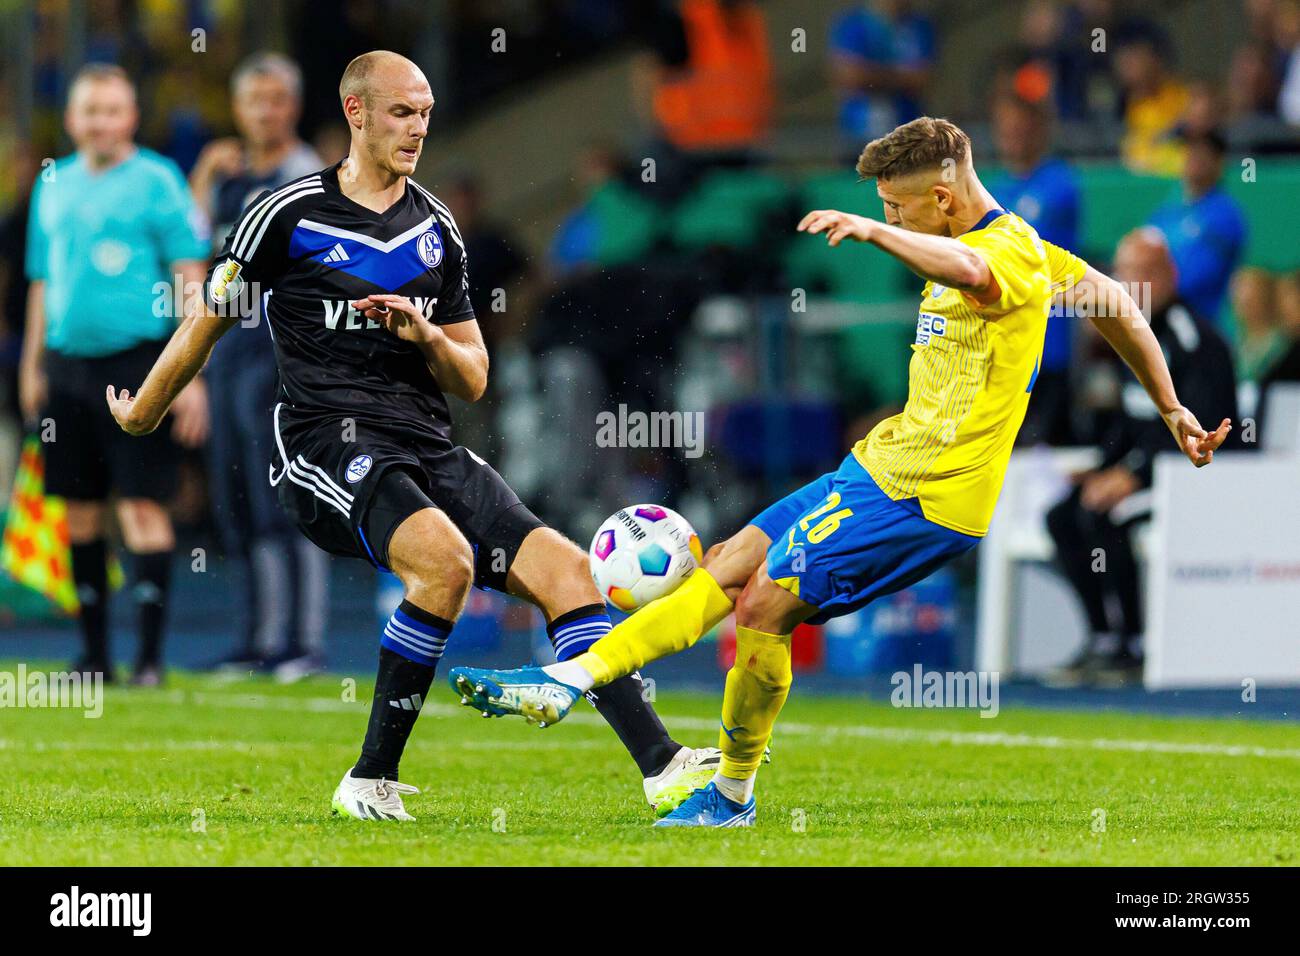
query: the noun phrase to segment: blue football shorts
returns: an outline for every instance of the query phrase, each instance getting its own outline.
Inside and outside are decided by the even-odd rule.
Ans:
[[[861,608],[879,597],[904,589],[933,573],[936,569],[974,547],[981,538],[948,529],[925,518],[917,498],[894,500],[887,496],[853,455],[849,453],[837,471],[828,473],[781,499],[750,521],[773,540],[766,558],[769,577],[820,611],[808,620],[817,624]]]

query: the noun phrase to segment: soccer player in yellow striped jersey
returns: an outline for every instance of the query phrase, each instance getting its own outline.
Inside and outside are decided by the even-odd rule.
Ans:
[[[737,625],[737,658],[727,677],[719,739],[723,765],[710,785],[687,796],[658,826],[746,826],[754,821],[753,783],[768,738],[791,685],[790,636],[796,624],[843,615],[915,582],[974,546],[986,531],[1037,375],[1049,309],[1057,294],[1073,289],[1075,315],[1086,315],[1133,370],[1166,421],[1176,444],[1197,467],[1208,464],[1232,427],[1226,418],[1210,433],[1178,401],[1158,342],[1125,288],[1066,251],[1043,241],[1027,223],[1001,208],[976,175],[967,134],[950,122],[923,116],[866,145],[856,168],[863,180],[875,179],[885,222],[835,210],[810,211],[797,226],[801,232],[825,235],[831,247],[847,240],[865,242],[898,259],[925,281],[910,362],[908,399],[903,412],[877,425],[833,471],[769,507],[728,540],[711,548],[700,568],[675,592],[643,608],[573,661],[508,671],[455,667],[450,679],[465,701],[493,714],[517,713],[545,726],[562,718],[580,694],[691,645],[734,608]]]
[[[1024,220],[997,207],[986,212],[974,226],[954,238],[985,262],[998,291],[981,301],[969,291],[932,279],[926,282],[917,318],[917,330],[909,372],[909,397],[903,412],[881,423],[853,448],[854,455],[891,499],[918,498],[926,519],[964,534],[982,536],[987,530],[1014,440],[1024,417],[1040,364],[1046,319],[1054,296],[1073,287],[1085,274],[1087,264],[1069,252],[1044,241]],[[810,232],[826,224],[830,216],[813,214],[804,221]]]

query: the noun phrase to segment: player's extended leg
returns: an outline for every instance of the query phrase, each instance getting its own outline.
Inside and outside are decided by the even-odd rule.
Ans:
[[[552,528],[537,528],[523,541],[506,581],[510,592],[540,607],[547,620],[547,630],[558,661],[569,660],[583,653],[610,631],[611,623],[607,609],[590,576],[587,556],[574,544]],[[644,699],[644,688],[639,675],[630,674],[602,688],[600,694],[588,694],[588,698],[614,730],[646,778],[660,772],[681,748],[670,736],[649,702]]]
[[[541,668],[533,667],[505,671],[465,667],[452,668],[450,677],[453,688],[462,695],[463,701],[494,714],[518,714],[543,727],[562,720],[575,700],[594,687],[602,687],[637,671],[644,664],[688,648],[731,612],[734,601],[762,559],[772,539],[757,525],[750,525],[726,542],[709,549],[703,566],[672,593],[650,603],[618,625],[577,658]]]
[[[736,606],[737,635],[735,659],[726,679],[719,740],[723,762],[709,786],[698,791],[656,826],[749,826],[755,817],[754,782],[768,739],[791,686],[791,636],[795,626],[819,610],[772,581],[765,566],[761,566],[744,589]]]
[[[927,521],[918,502],[898,502],[885,495],[853,456],[847,457],[820,501],[774,538],[774,544],[737,603],[737,649],[735,662],[727,677],[720,742],[724,762],[713,782],[679,806],[660,826],[747,826],[754,820],[753,785],[763,748],[786,698],[791,682],[790,648],[792,630],[801,621],[827,619],[859,609],[879,597],[911,585],[974,546],[978,539]]]
[[[794,521],[825,499],[838,473],[830,473],[798,489],[766,509],[729,540],[708,550],[702,567],[672,593],[642,608],[578,658],[545,667],[510,670],[454,668],[451,675],[453,687],[475,706],[495,712],[520,714],[544,727],[563,718],[573,700],[583,692],[634,672],[648,662],[685,650],[729,614],[738,595],[762,563],[774,540],[783,536]]]
[[[386,563],[403,583],[405,597],[386,625],[380,646],[378,671],[367,731],[359,760],[338,786],[331,805],[336,813],[367,819],[412,819],[402,806],[399,794],[415,789],[397,782],[399,761],[433,679],[448,636],[465,603],[474,575],[472,547],[446,514],[433,506],[407,473],[396,471],[384,477],[366,520],[367,540],[380,545],[387,539]],[[401,520],[391,532],[383,529],[395,520]]]
[[[640,610],[574,662],[588,673],[596,686],[601,686],[652,661],[677,653],[690,647],[731,612],[737,598],[756,568],[760,566],[771,541],[766,532],[756,525],[748,525],[733,537],[709,549],[702,566],[677,590]],[[582,674],[574,670],[575,679],[582,680]]]
[[[558,661],[573,660],[611,632],[610,616],[590,576],[587,554],[557,531],[540,526],[528,534],[510,567],[506,582],[508,591],[540,607],[547,620],[547,630]],[[711,777],[719,764],[720,754],[715,748],[696,750],[682,746],[670,736],[645,693],[641,676],[634,671],[586,693],[588,699],[618,736],[639,769],[648,801],[659,813],[667,813]]]

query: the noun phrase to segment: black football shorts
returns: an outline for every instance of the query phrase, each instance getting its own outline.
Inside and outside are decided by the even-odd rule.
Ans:
[[[175,492],[182,450],[171,438],[171,419],[167,417],[153,433],[134,437],[123,431],[110,412],[104,391],[109,384],[136,394],[166,341],[145,342],[125,351],[95,358],[74,357],[51,351],[46,356],[48,396],[38,433],[45,439],[45,493],[73,500],[103,502],[114,492],[120,497],[167,502]]]
[[[475,552],[475,584],[503,592],[509,568],[528,533],[544,525],[520,500],[497,471],[470,450],[460,446],[444,447],[391,430],[356,422],[291,423],[293,412],[280,404],[274,411],[277,450],[270,477],[285,511],[307,538],[328,553],[366,559],[379,568],[389,568],[388,547],[393,531],[410,515],[429,506],[441,509],[462,532]]]

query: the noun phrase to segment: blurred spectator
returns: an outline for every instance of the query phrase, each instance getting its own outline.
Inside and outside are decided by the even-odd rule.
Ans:
[[[475,264],[469,277],[470,297],[481,320],[490,317],[490,321],[482,322],[485,341],[490,348],[517,336],[520,330],[516,323],[524,312],[523,303],[514,303],[518,283],[528,275],[529,267],[520,251],[521,243],[507,232],[504,226],[487,218],[484,209],[483,186],[477,175],[466,173],[454,178],[442,194],[463,236],[468,260]]]
[[[936,53],[935,29],[929,18],[915,11],[910,0],[873,0],[841,13],[830,25],[830,50],[831,81],[840,96],[839,125],[843,135],[857,146],[925,113],[923,98],[930,81]]]
[[[1288,124],[1300,126],[1300,0],[1280,0],[1274,20],[1274,37],[1280,63],[1279,71],[1282,75],[1281,86],[1278,97],[1278,108],[1281,116]]]
[[[311,146],[326,166],[346,159],[350,148],[350,131],[345,123],[335,122],[321,124],[312,138]]]
[[[1122,89],[1125,132],[1121,147],[1123,161],[1134,171],[1177,176],[1182,169],[1182,145],[1173,134],[1188,104],[1188,88],[1172,73],[1170,44],[1163,32],[1147,25],[1134,24],[1121,31],[1115,39],[1115,68]]]
[[[584,199],[560,223],[549,248],[548,265],[553,275],[562,278],[603,266],[617,265],[634,258],[648,250],[653,239],[654,208],[642,196],[627,185],[624,159],[611,144],[594,143],[587,146],[578,157],[576,180]]]
[[[250,200],[262,191],[320,169],[322,162],[314,150],[298,138],[296,127],[301,109],[301,74],[294,62],[279,54],[259,52],[240,64],[231,79],[231,105],[238,136],[214,140],[203,148],[189,178],[197,206],[214,221],[214,244],[224,240],[224,234]]]
[[[1242,13],[1245,25],[1245,33],[1248,40],[1272,42],[1279,4],[1277,0],[1244,0]]]
[[[179,319],[172,307],[159,308],[158,288],[196,288],[202,280],[206,245],[197,225],[200,219],[176,164],[132,142],[138,119],[134,87],[120,67],[93,64],[84,68],[72,82],[66,116],[67,131],[78,150],[43,172],[33,194],[27,248],[28,308],[19,396],[26,419],[42,424],[46,459],[46,492],[67,499],[67,520],[85,651],[75,669],[111,675],[108,638],[106,513],[109,496],[116,493],[118,521],[126,548],[134,557],[132,593],[138,608],[140,645],[133,682],[155,686],[161,679],[161,655],[174,535],[165,503],[175,491],[178,450],[171,437],[190,446],[201,443],[208,427],[205,387],[199,378],[182,392],[172,409],[173,427],[140,437],[126,436],[108,411],[104,387],[138,389]]]
[[[1284,347],[1270,364],[1261,370],[1258,380],[1258,411],[1262,416],[1268,413],[1267,401],[1271,386],[1281,383],[1300,383],[1300,272],[1293,272],[1277,279],[1276,286],[1281,331],[1285,341]]]
[[[440,194],[451,211],[463,239],[467,257],[475,266],[469,270],[469,295],[474,305],[484,340],[494,361],[503,357],[501,349],[508,346],[522,346],[524,319],[532,309],[531,269],[520,251],[521,244],[503,225],[488,218],[484,210],[483,187],[477,175],[464,173],[453,178]],[[453,411],[459,443],[495,458],[504,456],[503,434],[507,429],[494,426],[494,415],[503,401],[503,375],[489,375],[484,401],[455,404]]]
[[[1095,20],[1096,12],[1085,13],[1074,6],[1063,6],[1055,0],[1033,0],[1025,6],[1021,20],[1017,46],[1009,56],[1008,92],[1026,101],[1038,102],[1050,97],[1062,119],[1083,120],[1093,112],[1089,100],[1097,76],[1106,75],[1107,61],[1093,53],[1089,46],[1091,30],[1104,25]],[[1080,20],[1087,15],[1086,27]]]
[[[1140,679],[1141,661],[1139,643],[1144,627],[1137,563],[1132,544],[1133,528],[1150,517],[1150,490],[1154,455],[1175,449],[1167,425],[1141,385],[1130,374],[1122,385],[1122,413],[1102,442],[1103,463],[1096,469],[1077,476],[1075,490],[1048,512],[1047,525],[1055,544],[1058,564],[1077,593],[1088,617],[1089,635],[1078,657],[1048,678],[1054,684],[1127,683]],[[1167,359],[1173,383],[1180,400],[1203,424],[1213,429],[1225,416],[1237,421],[1235,384],[1230,349],[1212,326],[1197,317],[1177,295],[1175,264],[1160,232],[1146,227],[1124,237],[1116,253],[1115,276],[1121,283],[1149,283],[1151,327]],[[1104,573],[1095,568],[1097,549],[1105,556]]]
[[[1239,262],[1246,244],[1247,232],[1246,220],[1240,206],[1220,184],[1228,145],[1220,132],[1185,133],[1186,155],[1179,196],[1158,208],[1149,221],[1165,234],[1177,266],[1179,294],[1200,317],[1219,323],[1231,277]]]
[[[1043,239],[1069,250],[1078,250],[1080,189],[1075,171],[1065,162],[1048,154],[1052,132],[1051,111],[1045,100],[1030,102],[1010,93],[996,99],[993,109],[993,130],[996,149],[1007,170],[991,178],[987,186],[1000,203],[1032,225]],[[1024,443],[1067,444],[1071,442],[1069,372],[1074,318],[1055,308],[1048,322],[1039,376],[1020,435]]]
[[[1276,114],[1280,84],[1279,59],[1272,43],[1257,39],[1253,39],[1237,48],[1232,57],[1225,86],[1228,100],[1228,114],[1234,122]]]
[[[633,451],[597,447],[591,425],[598,411],[618,408],[621,403],[642,411],[663,408],[667,368],[702,291],[697,262],[679,266],[663,256],[647,255],[656,240],[657,209],[625,180],[625,161],[610,144],[594,143],[581,154],[576,177],[587,197],[560,225],[548,254],[553,283],[529,323],[527,339],[544,402],[544,413],[534,431],[541,451],[539,495],[528,502],[556,526],[586,533],[628,490]],[[678,457],[657,456],[643,471],[670,472],[670,481],[680,478]],[[586,490],[581,497],[563,493],[563,489],[581,486]],[[669,490],[660,486],[652,490],[662,498]]]
[[[0,412],[11,411],[17,416],[19,406],[18,401],[17,370],[25,324],[25,314],[29,283],[24,270],[26,239],[30,209],[30,196],[38,169],[36,155],[28,148],[20,147],[12,156],[13,170],[20,197],[15,204],[0,220],[0,384],[4,388],[0,395]]]
[[[1231,287],[1233,311],[1237,323],[1236,364],[1238,378],[1245,381],[1255,381],[1277,360],[1289,344],[1280,326],[1280,318],[1277,306],[1277,284],[1274,276],[1265,270],[1256,268],[1242,268],[1233,278]]]
[[[1207,81],[1197,80],[1187,84],[1187,102],[1181,119],[1175,129],[1177,139],[1184,140],[1189,136],[1199,136],[1219,132],[1227,115],[1227,109],[1225,100],[1217,85]]]
[[[0,501],[9,501],[22,438],[18,377],[26,318],[25,313],[29,284],[24,269],[31,192],[38,168],[37,155],[27,145],[18,145],[11,155],[11,169],[19,196],[7,213],[0,216]]]
[[[771,122],[773,90],[765,17],[754,0],[681,0],[671,9],[661,9],[651,28],[653,54],[637,73],[638,84],[648,92],[652,114],[659,133],[671,146],[686,153],[743,153],[758,144],[767,134]]]
[[[254,302],[253,311],[219,341],[204,373],[210,384],[213,419],[208,458],[210,495],[217,530],[227,559],[234,565],[243,587],[241,636],[236,647],[216,665],[234,670],[265,669],[288,682],[322,669],[328,557],[298,533],[280,507],[264,470],[275,454],[269,410],[274,402],[278,379],[272,341],[260,318],[260,303]],[[231,106],[238,137],[213,141],[201,153],[189,180],[196,202],[214,222],[212,252],[217,252],[245,207],[268,190],[322,168],[317,154],[299,139],[296,130],[301,108],[301,74],[295,63],[279,53],[257,53],[242,62],[231,76]]]

